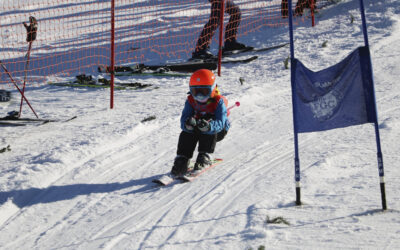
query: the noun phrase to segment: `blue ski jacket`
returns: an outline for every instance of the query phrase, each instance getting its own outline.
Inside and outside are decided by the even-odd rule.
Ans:
[[[185,128],[185,122],[188,118],[193,117],[197,119],[204,119],[209,120],[210,130],[202,133],[207,134],[215,134],[220,132],[225,129],[227,132],[230,127],[230,123],[228,119],[228,113],[226,101],[225,96],[217,95],[210,99],[204,104],[195,101],[192,95],[188,95],[188,97],[185,103],[182,113],[180,121],[181,121],[181,129],[189,133],[193,133],[193,131],[190,131]]]

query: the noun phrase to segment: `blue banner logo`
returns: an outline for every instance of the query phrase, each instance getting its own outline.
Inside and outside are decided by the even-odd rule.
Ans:
[[[296,126],[299,133],[306,132],[321,131],[372,122],[375,122],[375,107],[373,99],[372,74],[368,66],[369,50],[365,47],[361,47],[356,50],[339,63],[331,67],[318,72],[314,72],[305,67],[300,61],[294,59],[293,68],[295,76],[295,95]]]

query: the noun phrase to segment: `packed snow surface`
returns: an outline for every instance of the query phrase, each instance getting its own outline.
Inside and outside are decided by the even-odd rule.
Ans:
[[[323,132],[299,134],[302,206],[295,206],[294,155],[290,70],[285,69],[284,61],[290,55],[287,47],[259,54],[259,59],[247,64],[222,66],[222,76],[217,78],[218,85],[231,104],[238,100],[242,105],[233,109],[230,116],[232,126],[226,138],[218,144],[214,156],[225,160],[192,183],[158,187],[151,181],[171,170],[180,131],[179,120],[188,89],[188,77],[119,77],[117,81],[148,83],[154,86],[140,90],[116,90],[114,109],[109,108],[110,89],[57,87],[44,84],[28,86],[26,94],[41,118],[61,119],[76,118],[68,122],[58,122],[20,127],[0,126],[0,149],[11,146],[0,155],[0,249],[256,249],[263,245],[268,249],[398,249],[400,244],[400,101],[400,3],[396,0],[365,0],[367,23],[374,76],[376,99],[385,172],[388,211],[382,211],[377,163],[375,134],[373,123]],[[295,54],[306,66],[315,71],[326,68],[340,61],[358,47],[364,45],[358,1],[346,0],[321,10],[316,17],[317,26],[311,27],[309,22],[295,26]],[[275,45],[289,40],[288,27],[272,28],[265,27],[256,34],[252,33],[240,38],[242,42],[258,47]],[[13,89],[14,103],[0,107],[1,117],[10,111],[19,109],[19,93]],[[34,117],[25,104],[22,117]],[[151,115],[157,118],[147,122],[140,122]]]

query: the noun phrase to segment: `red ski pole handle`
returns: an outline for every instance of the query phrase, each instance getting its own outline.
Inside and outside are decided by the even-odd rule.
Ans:
[[[229,111],[233,108],[235,107],[239,107],[240,106],[240,102],[236,101],[234,105],[231,106],[226,110]]]

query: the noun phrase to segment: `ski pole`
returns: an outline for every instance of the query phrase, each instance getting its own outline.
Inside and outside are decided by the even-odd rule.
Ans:
[[[239,107],[240,106],[240,102],[238,101],[236,101],[234,105],[231,106],[226,110],[229,111],[235,107]]]
[[[33,41],[29,42],[28,51],[26,57],[27,57],[25,66],[24,75],[24,79],[22,93],[25,93],[26,82],[27,78],[27,74],[30,58],[30,53],[32,46],[32,42]],[[22,112],[23,101],[23,97],[21,97],[20,108],[20,110],[18,114],[18,117],[20,117]]]
[[[10,78],[12,82],[17,89],[20,93],[22,96],[22,97],[26,102],[30,108],[37,118],[39,118],[38,116],[32,107],[27,99],[24,95],[24,94],[20,89],[16,83],[12,76],[5,66],[1,60],[0,59],[0,63],[2,67],[7,74]]]
[[[29,20],[29,26],[28,24],[24,22],[22,23],[26,29],[27,33],[27,37],[26,40],[29,44],[28,46],[28,50],[26,56],[26,61],[24,73],[24,79],[23,83],[22,96],[24,96],[25,89],[26,85],[28,66],[29,68],[30,56],[33,41],[35,41],[36,40],[38,24],[36,18],[30,15]],[[17,116],[20,117],[22,112],[23,98],[21,96],[20,111]]]

